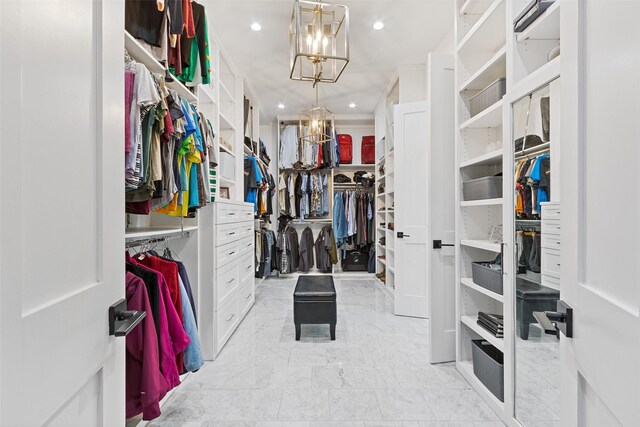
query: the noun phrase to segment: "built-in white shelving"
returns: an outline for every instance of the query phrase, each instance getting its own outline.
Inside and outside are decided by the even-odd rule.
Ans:
[[[498,198],[494,199],[486,199],[470,201],[462,201],[460,205],[464,207],[483,206],[502,205],[503,203],[503,199],[501,198]]]
[[[477,323],[478,317],[476,316],[462,316],[461,321],[462,323],[481,337],[492,344],[495,347],[504,352],[504,342],[503,338],[499,338],[495,337],[492,333],[485,329]]]
[[[475,157],[466,161],[461,162],[459,166],[461,168],[476,166],[485,166],[501,164],[502,163],[503,149],[492,151],[483,155]]]
[[[502,125],[502,116],[503,100],[500,100],[478,114],[462,123],[460,126],[461,129],[474,128],[494,128]]]
[[[528,27],[520,33],[516,33],[516,41],[521,42],[528,40],[560,40],[560,7],[561,1],[557,0],[540,16]]]
[[[505,302],[504,301],[504,296],[491,291],[474,283],[472,278],[462,278],[461,281],[462,285],[466,286],[467,288],[472,289],[493,299],[501,303]]]
[[[466,247],[480,249],[497,253],[501,252],[501,245],[488,240],[476,240],[466,239],[461,241],[461,245]]]

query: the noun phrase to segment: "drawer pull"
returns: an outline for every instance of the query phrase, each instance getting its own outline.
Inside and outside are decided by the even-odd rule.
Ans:
[[[232,278],[232,279],[226,282],[226,284],[229,284],[235,281],[235,278]]]
[[[555,264],[559,267],[562,265],[558,263],[559,264]]]
[[[233,212],[231,212],[227,214],[229,215],[227,216],[234,216],[237,214]]]
[[[245,297],[246,299],[250,298],[252,294],[251,293],[249,294]]]
[[[250,247],[254,244],[253,243],[249,243],[249,245],[248,243],[246,247]]]
[[[249,269],[253,266],[251,265],[249,265],[245,268],[248,269]]]
[[[231,251],[233,252],[228,253],[228,255],[232,255],[236,253],[236,251]]]
[[[235,314],[232,314],[227,320],[226,318],[226,322],[230,322],[235,316]]]
[[[233,235],[237,233],[235,232],[231,232],[227,233],[229,235]]]

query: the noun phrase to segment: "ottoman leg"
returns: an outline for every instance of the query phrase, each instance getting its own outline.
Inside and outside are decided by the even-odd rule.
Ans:
[[[528,323],[523,319],[520,324],[521,328],[520,332],[520,336],[522,340],[528,340],[529,330],[529,323]]]
[[[335,334],[336,324],[334,323],[335,324],[330,324],[330,332],[331,340],[334,341],[335,341]]]
[[[295,324],[295,327],[296,341],[298,341],[300,340],[301,332],[301,324]]]

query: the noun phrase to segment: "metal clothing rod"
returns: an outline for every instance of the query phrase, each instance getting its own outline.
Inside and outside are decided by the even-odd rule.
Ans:
[[[537,147],[534,147],[530,149],[524,150],[527,152],[525,153],[520,155],[516,155],[515,158],[516,161],[530,158],[537,157],[541,154],[548,152],[550,152],[550,147],[547,143],[544,146],[537,149],[534,149]]]
[[[137,247],[149,244],[160,243],[183,238],[190,236],[190,232],[182,230],[179,234],[169,236],[165,236],[148,238],[132,238],[124,243],[126,249]]]

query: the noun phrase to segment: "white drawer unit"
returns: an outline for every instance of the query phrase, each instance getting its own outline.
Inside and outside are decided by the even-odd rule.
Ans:
[[[214,233],[215,237],[213,251],[214,259],[213,304],[214,335],[213,339],[214,347],[213,352],[216,356],[222,349],[255,301],[255,261],[254,209],[253,204],[224,200],[220,200],[215,203]]]
[[[560,220],[554,220],[543,220],[541,230],[543,234],[546,234],[559,236],[561,231],[561,229]]]
[[[231,336],[240,322],[240,318],[239,307],[237,303],[237,298],[236,298],[228,304],[222,309],[217,312],[215,317],[216,321],[216,336],[215,341],[217,350],[216,355],[218,354]]]
[[[541,284],[547,287],[560,290],[561,253],[561,218],[560,213],[561,211],[559,202],[547,202],[542,204],[542,213],[541,230],[542,234],[541,241]]]
[[[560,248],[560,237],[559,235],[547,234],[543,233],[541,239],[541,244],[542,248],[559,250]]]
[[[543,276],[550,276],[559,279],[560,277],[560,272],[561,262],[560,251],[556,250],[548,249],[544,249],[542,252],[541,261],[542,265],[541,268],[541,272]]]
[[[238,262],[235,262],[216,270],[216,309],[219,310],[235,296],[237,288],[239,287],[241,282],[238,267],[239,266]]]

